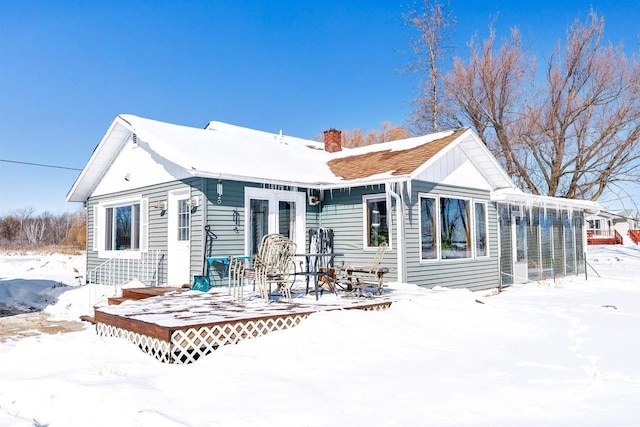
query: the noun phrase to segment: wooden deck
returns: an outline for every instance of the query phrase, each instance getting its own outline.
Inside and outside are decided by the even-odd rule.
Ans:
[[[234,344],[246,339],[256,338],[270,332],[294,327],[311,314],[321,311],[358,309],[363,310],[384,310],[390,308],[391,300],[384,296],[372,298],[336,298],[333,294],[325,295],[316,303],[314,299],[304,298],[294,298],[291,303],[283,302],[266,303],[260,298],[256,297],[239,302],[228,296],[225,289],[205,293],[177,288],[138,288],[123,290],[123,297],[111,301],[113,305],[95,309],[94,317],[98,334],[125,338],[137,345],[145,352],[166,363],[191,363],[210,353],[222,345]]]
[[[613,230],[587,230],[587,245],[607,245],[624,244],[623,238],[617,231]]]

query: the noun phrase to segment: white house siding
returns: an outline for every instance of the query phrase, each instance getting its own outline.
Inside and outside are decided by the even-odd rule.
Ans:
[[[499,285],[498,266],[498,240],[496,210],[494,204],[489,202],[489,192],[484,190],[450,186],[420,181],[413,181],[412,186],[411,202],[405,195],[405,199],[409,204],[406,209],[405,216],[406,231],[405,238],[406,246],[407,282],[427,287],[440,286],[454,288],[465,288],[476,290],[494,288]],[[473,259],[437,260],[421,261],[420,211],[419,193],[435,196],[457,197],[470,199],[475,202],[487,202],[489,234],[488,239],[489,257],[485,257]]]
[[[191,176],[182,168],[158,156],[154,156],[149,152],[133,143],[131,137],[121,149],[92,193],[93,197],[124,192],[155,185],[161,183],[166,183],[174,181],[187,179]]]
[[[415,178],[419,181],[436,182],[445,185],[461,187],[468,187],[471,182],[475,188],[488,191],[491,190],[491,186],[477,168],[471,162],[460,148],[457,146],[447,152]]]

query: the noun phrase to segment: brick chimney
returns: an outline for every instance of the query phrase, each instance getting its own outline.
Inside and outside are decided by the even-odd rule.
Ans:
[[[341,131],[333,128],[324,132],[324,147],[325,151],[332,153],[334,152],[341,151],[342,148],[341,143]]]

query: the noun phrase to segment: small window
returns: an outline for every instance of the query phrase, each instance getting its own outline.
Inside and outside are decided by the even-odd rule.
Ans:
[[[376,247],[383,243],[390,244],[386,197],[364,198],[366,213],[365,223],[366,231],[366,247]]]
[[[486,203],[475,203],[475,243],[476,257],[484,257],[488,256],[487,235],[488,237],[487,209]]]
[[[437,242],[436,238],[437,234],[437,217],[436,198],[424,197],[420,199],[421,230],[421,259],[426,260],[437,259]]]
[[[190,208],[187,203],[187,199],[182,199],[177,201],[178,205],[178,230],[177,228],[178,236],[178,241],[188,241],[190,237],[189,235],[190,231]]]

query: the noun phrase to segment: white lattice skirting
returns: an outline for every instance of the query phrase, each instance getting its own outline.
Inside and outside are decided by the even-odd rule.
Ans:
[[[168,363],[186,364],[194,362],[200,358],[209,354],[222,345],[235,344],[243,340],[260,337],[270,332],[282,330],[296,326],[310,314],[304,313],[280,317],[244,320],[235,322],[174,331],[171,336],[171,343],[103,323],[97,323],[96,329],[99,336],[110,336],[127,339],[136,345],[144,352],[151,355],[161,362]]]
[[[135,344],[144,352],[151,355],[161,362],[167,363],[171,363],[170,352],[170,343],[161,340],[113,326],[102,323],[97,323],[96,328],[97,334],[100,336],[123,338]]]

